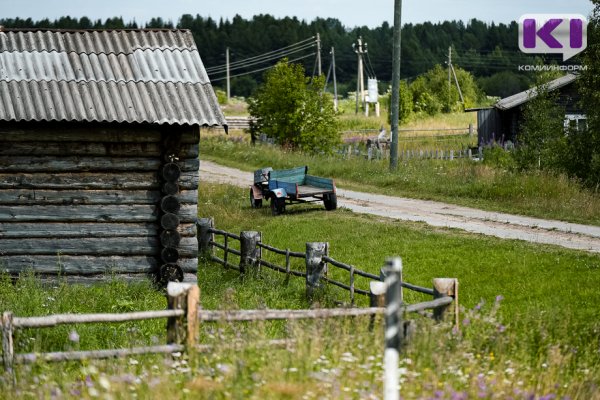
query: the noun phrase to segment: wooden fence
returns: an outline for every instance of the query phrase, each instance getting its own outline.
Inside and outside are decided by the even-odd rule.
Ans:
[[[33,363],[37,361],[67,361],[121,357],[133,355],[162,353],[167,354],[183,351],[196,346],[197,342],[199,294],[199,289],[195,284],[170,282],[167,288],[167,310],[136,312],[113,314],[63,314],[38,317],[15,317],[9,310],[2,313],[2,339],[3,361],[5,370],[12,371],[14,363],[20,364]],[[132,348],[42,353],[25,353],[15,354],[13,338],[15,330],[30,328],[45,328],[68,324],[107,323],[114,323],[145,320],[158,318],[167,318],[166,344],[162,345]]]
[[[410,323],[404,321],[404,314],[410,312],[423,313],[427,310],[433,310],[433,317],[438,320],[443,319],[446,310],[454,303],[454,322],[458,328],[458,280],[449,278],[437,278],[433,280],[433,290],[404,283],[402,279],[402,263],[400,258],[389,259],[382,271],[381,278],[371,282],[371,308],[308,309],[304,310],[252,310],[212,311],[199,309],[199,288],[194,284],[170,282],[167,288],[167,310],[136,312],[117,314],[66,314],[24,318],[14,316],[9,311],[2,314],[2,354],[5,371],[11,374],[15,382],[14,365],[39,362],[72,361],[110,358],[146,354],[167,354],[186,351],[209,351],[211,346],[198,344],[200,322],[225,322],[248,321],[288,320],[385,315],[384,384],[384,400],[395,400],[399,398],[399,354],[410,330]],[[14,354],[14,334],[16,329],[53,327],[62,324],[107,323],[144,320],[156,318],[167,318],[166,344],[146,347],[84,351]],[[403,300],[403,287],[433,295],[433,300],[407,306]],[[288,346],[291,341],[273,340],[265,343],[270,346]],[[313,258],[315,253],[323,250],[318,246],[313,246],[312,250],[307,252],[306,259]],[[347,266],[326,256],[328,263],[342,265]],[[244,341],[233,345],[248,346]],[[358,271],[350,267],[350,273]],[[308,279],[310,272],[304,274]],[[286,249],[286,255],[292,253]],[[249,254],[242,250],[241,254]]]
[[[262,233],[253,231],[242,232],[238,235],[227,231],[216,229],[212,218],[201,218],[197,223],[197,227],[200,256],[204,256],[228,269],[232,269],[244,274],[261,267],[265,267],[288,276],[305,278],[306,292],[309,297],[318,289],[322,288],[324,284],[330,284],[345,290],[349,292],[350,305],[354,306],[356,294],[368,296],[372,307],[382,307],[385,303],[384,299],[386,274],[385,270],[381,269],[379,276],[359,269],[354,266],[339,261],[329,256],[329,244],[322,242],[307,242],[305,252],[295,252],[288,249],[281,249],[262,243]],[[421,312],[420,305],[426,304],[429,308],[438,308],[438,293],[456,293],[456,300],[458,291],[458,283],[457,279],[452,279],[453,287],[444,289],[440,286],[447,278],[435,278],[433,288],[427,288],[411,284],[400,279],[402,288],[435,297],[433,301],[414,306],[406,306],[406,310],[410,312]],[[337,268],[348,272],[348,283],[341,282],[327,277],[329,266]],[[263,259],[263,250],[277,254],[285,257],[285,265],[280,265]],[[305,271],[291,269],[291,258],[304,259]],[[356,276],[371,279],[368,288],[359,288],[356,284]],[[230,261],[229,254],[237,255],[240,262],[236,265]],[[239,242],[239,250],[231,246],[231,240]],[[215,248],[220,249],[223,253],[222,257],[215,256]],[[455,305],[456,324],[458,325],[458,301]],[[220,236],[224,239],[222,243],[215,240],[215,236]]]

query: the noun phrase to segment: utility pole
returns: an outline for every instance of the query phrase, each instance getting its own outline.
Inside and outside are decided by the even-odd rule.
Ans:
[[[354,50],[357,55],[358,59],[357,76],[357,83],[356,104],[356,108],[355,113],[358,114],[359,108],[359,96],[362,103],[364,103],[364,84],[363,61],[363,54],[366,53],[366,48],[367,44],[365,42],[365,49],[363,49],[362,37],[359,37],[357,41],[358,45],[353,44]]]
[[[335,56],[334,47],[331,48],[332,64],[333,75],[334,93],[334,109],[337,113],[338,109],[338,103],[337,88],[336,73]]]
[[[451,108],[451,80],[452,60],[452,48],[450,45],[449,49],[448,58],[448,110],[452,109]]]
[[[391,122],[391,137],[390,160],[390,170],[395,171],[398,167],[398,153],[399,105],[400,83],[401,48],[401,18],[402,0],[394,0],[394,21],[393,44],[392,77]]]
[[[229,103],[230,97],[230,70],[229,51],[229,47],[227,47],[226,50],[226,84],[227,100]]]
[[[321,76],[322,74],[321,52],[321,47],[320,34],[318,33],[316,34],[317,52],[317,62],[318,72],[318,76]]]

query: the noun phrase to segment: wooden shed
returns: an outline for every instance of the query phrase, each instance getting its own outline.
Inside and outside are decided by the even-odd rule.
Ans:
[[[518,136],[523,116],[523,108],[529,101],[537,96],[539,89],[533,88],[500,100],[491,108],[472,109],[469,111],[477,111],[478,127],[478,146],[485,146],[496,144],[505,144],[510,141],[514,144],[518,141]],[[551,92],[558,91],[558,102],[565,110],[565,126],[577,126],[585,123],[586,117],[580,103],[580,96],[577,89],[576,81],[580,75],[568,74],[547,83],[546,90]]]
[[[195,222],[197,217],[199,134],[201,126],[222,126],[226,124],[190,31],[183,30],[102,30],[90,31],[2,30],[0,34],[0,269],[14,274],[30,269],[40,274],[82,275],[117,274],[162,274],[163,278],[180,279],[183,273],[196,273],[198,260]]]

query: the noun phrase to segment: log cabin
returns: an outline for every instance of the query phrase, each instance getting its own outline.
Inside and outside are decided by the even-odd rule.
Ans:
[[[107,274],[152,275],[164,280],[181,280],[185,274],[196,274],[198,261],[196,230],[199,166],[199,133],[202,126],[227,126],[190,30],[8,30],[0,28],[0,269],[13,275],[29,270],[42,275],[103,276]]]

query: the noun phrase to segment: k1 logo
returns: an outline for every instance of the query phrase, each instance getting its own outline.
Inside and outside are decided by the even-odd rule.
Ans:
[[[563,62],[583,51],[587,46],[587,21],[584,16],[577,14],[524,14],[519,21],[519,49],[525,53],[554,53],[563,54]]]

